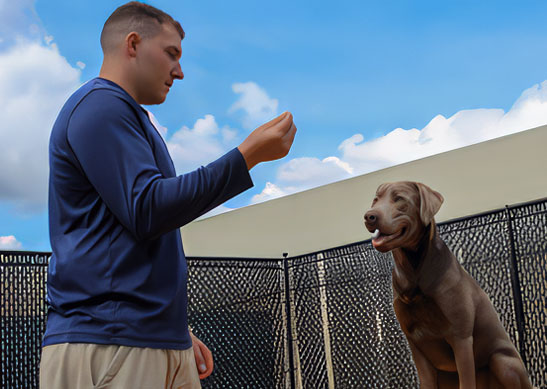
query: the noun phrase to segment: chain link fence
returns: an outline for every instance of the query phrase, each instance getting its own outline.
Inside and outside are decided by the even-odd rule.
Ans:
[[[45,320],[47,309],[45,297],[47,274],[47,269],[50,253],[0,252],[0,283],[2,304],[1,309],[1,388],[38,388],[40,350],[42,338],[45,328]]]
[[[301,256],[274,260],[255,258],[189,258],[189,318],[195,334],[209,346],[215,356],[215,372],[201,384],[206,388],[417,388],[418,380],[408,345],[393,313],[391,279],[392,260],[390,255],[376,252],[368,240],[350,245]],[[521,354],[536,388],[547,388],[547,199],[439,224],[440,234],[462,264],[488,294],[512,340]],[[45,286],[49,253],[0,252],[2,301],[2,388],[37,388],[40,344],[45,324]]]

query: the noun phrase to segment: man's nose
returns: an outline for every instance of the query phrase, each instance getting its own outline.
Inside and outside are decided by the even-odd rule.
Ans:
[[[178,79],[182,80],[184,78],[184,74],[182,71],[180,64],[177,64],[176,68],[172,71],[172,75],[174,79]]]

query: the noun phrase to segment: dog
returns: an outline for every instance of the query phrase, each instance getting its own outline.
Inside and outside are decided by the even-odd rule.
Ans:
[[[442,195],[421,183],[406,181],[382,184],[378,188],[370,210],[364,214],[366,229],[372,233],[372,243],[375,249],[381,252],[391,252],[394,260],[392,275],[394,298],[394,311],[409,344],[419,377],[421,388],[456,388],[463,389],[486,388],[533,388],[521,358],[505,330],[488,296],[464,269],[439,235],[434,218],[444,200]]]

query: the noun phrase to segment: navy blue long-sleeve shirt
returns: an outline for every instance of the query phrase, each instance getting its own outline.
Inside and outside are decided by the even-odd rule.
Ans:
[[[52,255],[48,272],[47,298],[49,306],[47,324],[43,345],[62,343],[90,343],[173,349],[185,349],[191,347],[187,324],[187,266],[178,228],[253,185],[244,158],[238,150],[234,149],[210,164],[189,173],[177,176],[165,143],[150,121],[146,111],[118,85],[105,79],[96,78],[84,85],[70,97],[62,109],[54,125],[50,140],[49,221]]]

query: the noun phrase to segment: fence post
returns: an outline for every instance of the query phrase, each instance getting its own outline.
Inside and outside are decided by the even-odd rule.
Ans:
[[[318,280],[320,301],[320,307],[322,320],[323,336],[324,342],[325,360],[327,372],[328,386],[329,389],[334,389],[335,387],[332,357],[330,333],[330,326],[328,312],[327,288],[325,280],[326,277],[325,270],[324,256],[322,252],[317,255]]]
[[[524,365],[527,366],[525,351],[525,346],[524,342],[525,332],[524,326],[525,322],[524,316],[520,282],[518,271],[518,263],[515,250],[515,241],[513,229],[513,221],[510,208],[506,204],[506,210],[508,223],[511,257],[511,280],[517,325],[518,334],[519,352]]]
[[[294,354],[293,349],[292,324],[290,296],[289,274],[288,261],[287,257],[289,253],[283,253],[284,261],[283,259],[284,274],[285,296],[285,305],[287,321],[287,343],[289,358],[289,369],[291,388],[296,389]]]

